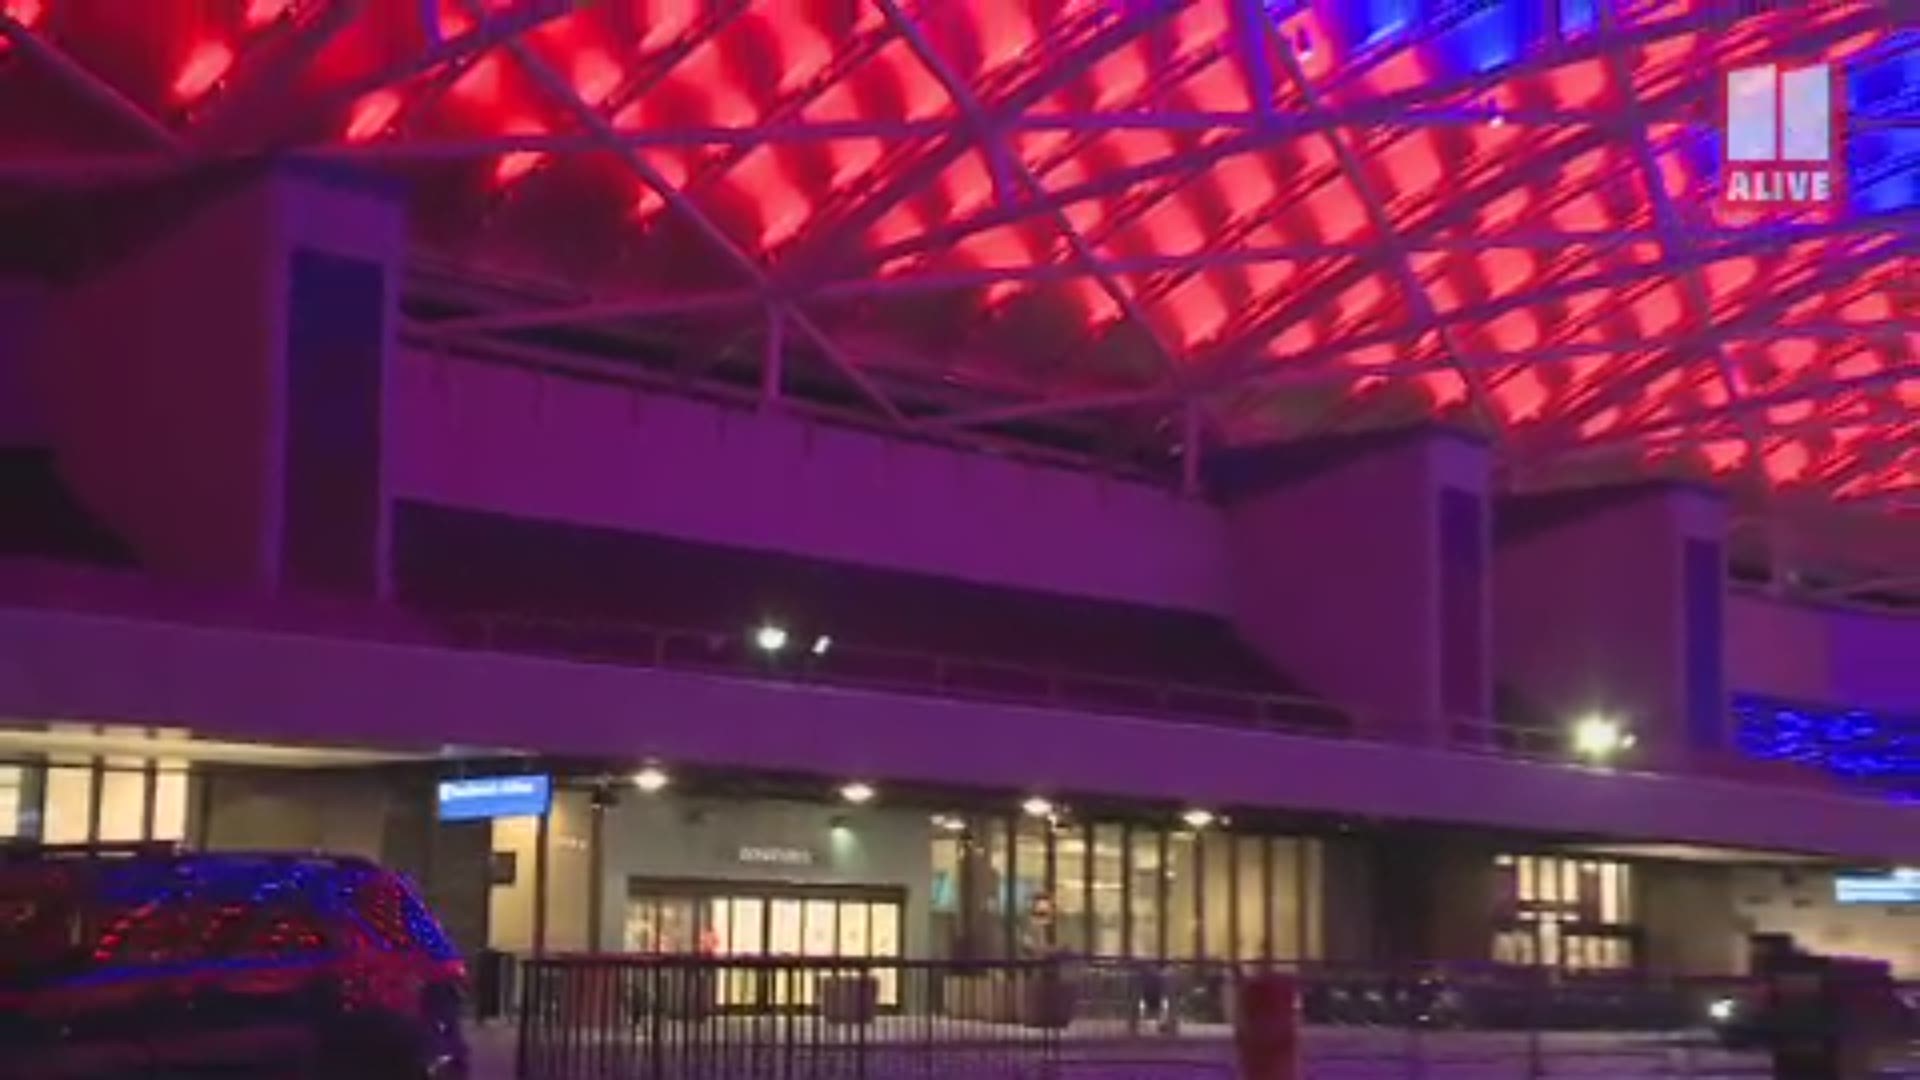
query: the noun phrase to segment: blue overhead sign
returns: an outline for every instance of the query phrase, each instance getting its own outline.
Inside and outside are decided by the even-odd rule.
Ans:
[[[438,784],[438,816],[441,821],[482,820],[503,817],[539,816],[547,814],[551,799],[551,778],[546,775],[518,775],[446,780]]]
[[[1920,871],[1901,870],[1881,875],[1846,875],[1835,878],[1835,900],[1841,904],[1859,904],[1892,905],[1920,904]]]

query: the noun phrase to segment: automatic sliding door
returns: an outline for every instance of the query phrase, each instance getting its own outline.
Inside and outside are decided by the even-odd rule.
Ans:
[[[729,935],[722,956],[758,958],[767,954],[766,899],[755,896],[735,896],[722,901],[730,912]],[[723,1003],[730,1006],[751,1007],[761,1005],[761,973],[753,969],[736,969],[729,973]]]
[[[630,952],[718,958],[895,961],[901,959],[903,902],[888,891],[850,887],[792,887],[751,885],[634,881],[625,913],[624,945]],[[730,971],[712,989],[715,1004],[723,1008],[813,1007],[820,978],[830,968],[785,970],[745,969]],[[874,969],[878,1005],[896,1007],[900,998],[899,972],[890,965]]]
[[[897,1007],[900,1003],[899,968],[888,961],[897,961],[900,957],[901,904],[890,901],[878,901],[864,906],[868,925],[868,956],[883,962],[876,972],[878,1004],[883,1007]],[[847,904],[848,908],[858,906],[858,901]]]
[[[798,957],[802,955],[804,911],[804,902],[793,898],[775,897],[769,901],[769,926],[767,954],[773,957]],[[771,1004],[777,1007],[786,1007],[800,1003],[791,976],[775,968],[771,975],[774,981]]]
[[[803,955],[809,959],[830,959],[836,957],[839,929],[838,925],[839,903],[830,899],[809,899],[804,905]],[[808,969],[798,977],[798,1004],[804,1006],[815,1005],[816,989],[822,969]]]

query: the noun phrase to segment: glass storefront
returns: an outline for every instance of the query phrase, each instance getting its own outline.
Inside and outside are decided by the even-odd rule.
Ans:
[[[1612,970],[1632,968],[1638,964],[1640,929],[1637,922],[1632,864],[1614,860],[1546,855],[1499,855],[1495,860],[1498,918],[1494,942],[1494,959],[1501,963],[1580,970]]]
[[[1318,886],[1307,854],[1318,842],[1303,838],[1239,833],[1217,828],[1197,830],[1108,821],[1051,821],[1029,815],[1005,818],[935,815],[932,860],[932,947],[934,956],[988,958],[1058,955],[1177,960],[1316,960],[1318,933],[1309,931],[1310,893]]]
[[[0,764],[0,839],[30,839],[52,844],[110,843],[184,840],[188,829],[190,765],[177,758],[54,756],[43,762]]]
[[[1319,839],[1254,832],[1214,822],[1200,829],[1176,823],[962,810],[935,813],[909,806],[848,807],[822,802],[667,795],[610,800],[589,813],[585,791],[563,787],[554,795],[544,911],[533,903],[538,841],[535,820],[494,821],[493,853],[502,873],[489,889],[488,943],[504,950],[593,948],[642,952],[823,957],[896,957],[981,960],[1067,956],[1160,961],[1310,961],[1321,960]],[[566,928],[578,907],[578,933]],[[579,858],[562,855],[577,842]]]

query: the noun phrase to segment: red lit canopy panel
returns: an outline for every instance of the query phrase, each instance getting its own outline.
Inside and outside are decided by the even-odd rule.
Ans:
[[[1849,0],[1767,7],[1693,0],[1365,0],[1274,3],[1257,0],[605,0],[590,4],[490,0],[1,0],[0,131],[9,182],[67,182],[90,169],[170,167],[269,149],[348,161],[411,178],[421,262],[528,286],[515,300],[417,319],[428,334],[550,348],[557,333],[663,327],[722,356],[791,357],[794,371],[765,380],[837,379],[844,401],[941,437],[1112,426],[1164,443],[1238,444],[1441,418],[1485,431],[1521,469],[1606,462],[1723,476],[1751,495],[1894,507],[1920,488],[1920,339],[1913,208],[1876,203],[1729,213],[1717,192],[1721,73],[1739,66],[1880,63],[1905,48],[1896,2]]]

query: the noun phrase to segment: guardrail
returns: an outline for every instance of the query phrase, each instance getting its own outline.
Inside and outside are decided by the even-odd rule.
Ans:
[[[406,610],[383,605],[228,596],[212,599],[184,587],[158,586],[144,575],[79,569],[35,560],[0,559],[0,591],[8,604],[94,613],[132,614],[185,623],[555,656],[582,661],[786,680],[968,700],[1100,711],[1176,723],[1215,725],[1339,739],[1371,737],[1367,718],[1351,709],[1303,695],[1038,667],[993,659],[910,651],[837,639],[819,656],[798,641],[775,660],[753,646],[747,635],[629,621],[486,612],[446,614]],[[1468,719],[1451,724],[1447,742],[1452,749],[1503,756],[1566,761],[1570,755],[1566,730]]]
[[[1160,965],[1072,960],[997,962],[728,959],[621,955],[553,957],[526,962],[520,999],[517,1074],[524,1080],[606,1076],[650,1080],[705,1078],[1124,1077],[1142,1080],[1231,1075],[1239,980],[1264,966],[1217,964]],[[1652,1077],[1770,1075],[1757,1055],[1720,1046],[1706,1031],[1714,1001],[1731,1000],[1750,988],[1738,981],[1691,981],[1505,970],[1402,975],[1306,968],[1292,972],[1300,985],[1304,1074],[1370,1077]]]
[[[1179,723],[1221,725],[1299,735],[1345,739],[1369,737],[1352,711],[1311,697],[1165,681],[1153,681],[1037,667],[998,660],[900,650],[835,640],[819,655],[799,643],[771,657],[743,634],[664,627],[640,622],[543,617],[518,614],[467,614],[449,619],[459,644],[481,649],[554,655],[586,661],[802,682],[972,700],[1094,710]],[[1488,720],[1455,720],[1449,727],[1449,747],[1463,751],[1546,760],[1569,759],[1569,733],[1561,728],[1517,725]]]
[[[775,655],[760,649],[744,634],[657,626],[646,623],[488,613],[460,615],[447,620],[460,644],[483,649],[543,653],[596,662],[802,681],[859,688],[933,694],[953,698],[1090,709],[1185,722],[1229,724],[1253,728],[1340,737],[1351,733],[1350,711],[1310,697],[1044,668],[998,660],[917,652],[835,640],[817,655],[806,642],[797,642]]]

